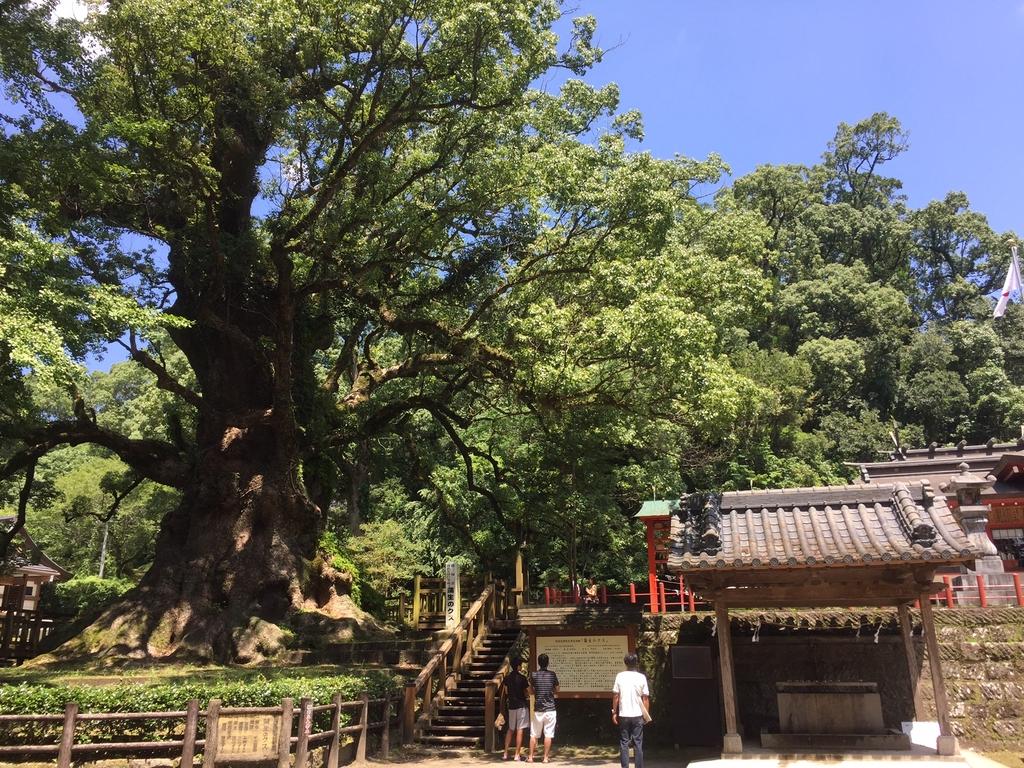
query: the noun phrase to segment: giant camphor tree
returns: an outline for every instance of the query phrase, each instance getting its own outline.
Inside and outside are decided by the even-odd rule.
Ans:
[[[331,569],[314,566],[326,506],[341,487],[338,472],[359,463],[360,445],[413,412],[431,414],[464,455],[471,490],[484,491],[471,475],[479,450],[459,439],[478,389],[496,387],[531,409],[539,396],[516,368],[532,342],[508,331],[518,296],[553,280],[567,286],[625,245],[632,254],[662,247],[692,178],[714,173],[682,161],[661,162],[623,149],[640,130],[634,114],[615,115],[617,92],[573,80],[597,59],[590,19],[577,20],[561,49],[551,28],[561,11],[551,0],[326,0],[314,4],[281,0],[111,0],[83,20],[53,20],[47,2],[0,1],[0,61],[6,93],[0,154],[0,360],[5,376],[1,481],[21,479],[27,496],[35,463],[62,445],[96,444],[120,458],[138,476],[179,489],[182,503],[162,521],[152,566],[136,590],[83,635],[75,649],[160,657],[180,652],[230,659],[252,628],[322,604]],[[181,405],[181,412],[139,437],[117,432],[75,390],[75,364],[86,352],[119,342]],[[73,418],[42,417],[16,405],[28,372],[60,382],[74,399]],[[570,76],[556,95],[534,88],[539,79],[564,71]],[[169,366],[164,334],[184,356],[185,365]]]

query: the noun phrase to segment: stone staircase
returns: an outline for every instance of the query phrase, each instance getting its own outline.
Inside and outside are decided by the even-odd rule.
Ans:
[[[422,729],[417,738],[418,742],[432,746],[471,748],[482,747],[485,732],[484,711],[484,691],[486,681],[493,678],[521,632],[517,627],[490,631],[484,638],[481,649],[474,654],[473,661],[465,669],[455,688],[444,697],[441,707],[428,726]]]

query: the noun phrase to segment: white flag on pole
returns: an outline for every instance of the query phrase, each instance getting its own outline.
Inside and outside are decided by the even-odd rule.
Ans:
[[[1015,291],[1021,292],[1022,288],[1021,270],[1018,258],[1018,250],[1017,246],[1013,246],[1009,271],[1002,290],[997,304],[995,308],[993,317],[998,318],[1004,315],[1012,292]]]

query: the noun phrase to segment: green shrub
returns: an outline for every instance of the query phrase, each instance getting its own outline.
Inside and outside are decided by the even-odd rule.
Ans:
[[[392,694],[397,688],[395,681],[388,673],[381,671],[359,677],[348,675],[270,679],[260,675],[244,681],[188,681],[152,684],[137,683],[108,685],[23,683],[16,685],[0,685],[0,714],[61,714],[69,701],[77,701],[81,712],[119,712],[182,711],[190,699],[198,699],[201,708],[207,707],[210,699],[220,699],[224,707],[259,707],[280,705],[282,698],[291,697],[297,708],[301,698],[309,697],[315,705],[330,703],[336,693],[341,693],[344,702],[356,700],[365,690],[373,699]],[[97,743],[107,741],[155,741],[181,738],[183,720],[163,720],[82,722],[76,730],[76,743]],[[0,743],[9,744],[57,743],[60,737],[60,724],[36,723],[8,724],[0,724]],[[329,727],[330,711],[317,716],[314,730],[324,731]],[[346,723],[358,710],[343,710],[343,719]]]
[[[42,605],[45,610],[77,616],[100,609],[111,603],[131,589],[134,585],[131,581],[124,579],[102,579],[96,576],[82,576],[60,583],[44,585]]]
[[[333,531],[325,531],[321,536],[319,543],[319,548],[329,559],[330,565],[337,570],[348,573],[352,576],[352,582],[351,597],[356,604],[362,607],[362,582],[360,570],[345,551],[344,547]]]

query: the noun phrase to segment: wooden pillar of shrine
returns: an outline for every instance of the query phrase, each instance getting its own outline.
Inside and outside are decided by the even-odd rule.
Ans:
[[[908,668],[909,682],[914,709],[915,719],[921,714],[922,710],[920,703],[918,687],[918,678],[917,655],[913,644],[912,633],[912,625],[908,604],[904,603],[897,607],[906,660]]]
[[[948,702],[935,630],[932,606],[930,602],[930,595],[926,593],[921,596],[920,605],[923,633],[925,638],[932,682],[935,703],[940,730],[936,748],[939,755],[946,756],[955,755],[959,752],[957,739],[952,733],[950,724]]]
[[[718,636],[720,672],[726,727],[726,732],[723,737],[723,754],[741,754],[743,750],[742,740],[739,730],[739,725],[731,635],[731,630],[727,606],[721,600],[715,599],[715,605],[717,638]]]

